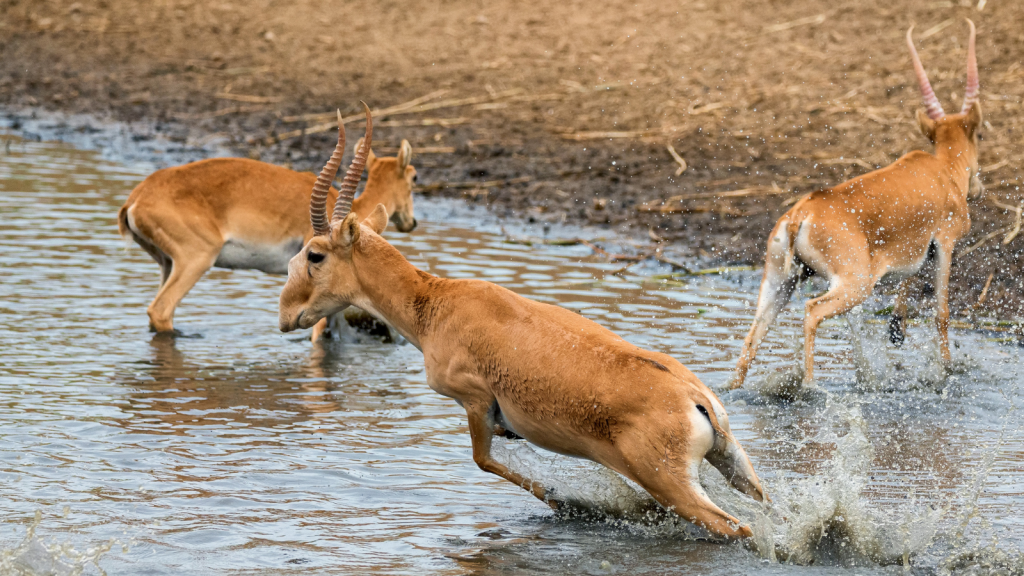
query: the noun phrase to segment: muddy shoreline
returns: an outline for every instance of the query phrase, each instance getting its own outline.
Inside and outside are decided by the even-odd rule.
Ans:
[[[924,32],[919,48],[944,103],[951,108],[962,88],[964,16],[978,23],[985,130],[981,161],[989,196],[972,204],[973,231],[958,246],[951,282],[951,306],[956,317],[968,322],[1024,319],[1024,234],[1005,244],[1022,198],[1020,173],[1024,152],[1015,131],[1024,38],[1012,30],[1024,15],[1024,7],[998,2],[981,11],[951,2],[896,10],[881,2],[841,3],[825,11],[821,3],[803,0],[783,6],[696,2],[684,16],[657,4],[610,5],[600,13],[577,6],[553,7],[531,1],[514,8],[425,3],[415,8],[386,5],[369,12],[299,3],[247,11],[241,4],[180,1],[147,9],[122,0],[98,0],[65,4],[4,2],[0,41],[0,105],[15,127],[29,123],[34,110],[69,119],[53,134],[72,143],[89,138],[88,118],[127,127],[113,153],[166,166],[210,155],[239,154],[304,170],[317,170],[331,146],[331,130],[315,131],[335,106],[352,115],[360,98],[391,112],[377,115],[376,148],[385,154],[405,137],[412,142],[423,195],[457,197],[489,208],[493,214],[553,227],[563,223],[619,232],[648,240],[650,253],[662,242],[688,266],[761,265],[767,231],[798,195],[838,183],[928,145],[912,125],[918,99],[900,39],[907,24],[916,22]],[[681,173],[669,145],[688,166]],[[352,141],[363,126],[349,123]]]

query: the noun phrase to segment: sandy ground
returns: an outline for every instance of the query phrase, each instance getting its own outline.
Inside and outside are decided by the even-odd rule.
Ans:
[[[1024,3],[992,0],[980,11],[976,1],[824,1],[537,2],[374,2],[252,1],[0,0],[0,105],[90,113],[122,121],[146,120],[175,140],[192,143],[223,141],[242,154],[305,169],[319,168],[331,148],[331,131],[322,127],[336,106],[353,115],[361,98],[377,110],[400,107],[376,116],[375,149],[386,153],[406,137],[413,143],[423,194],[461,195],[498,211],[535,220],[631,228],[691,249],[694,257],[715,263],[760,262],[769,228],[798,194],[833,185],[892,161],[909,150],[930,148],[912,120],[920,101],[902,36],[915,23],[919,50],[946,110],[958,110],[963,87],[968,16],[978,24],[984,125],[981,160],[989,196],[972,204],[973,231],[959,246],[953,272],[952,307],[959,316],[1022,317],[1024,233],[1003,245],[1014,227],[1022,200],[1020,167],[1024,154],[1015,120],[1021,109]],[[675,197],[671,214],[644,211],[645,204]],[[669,145],[687,162],[681,175]],[[991,274],[985,304],[976,305]],[[350,140],[363,129],[353,120]]]

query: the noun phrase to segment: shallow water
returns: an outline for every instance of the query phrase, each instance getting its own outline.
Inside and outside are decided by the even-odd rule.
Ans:
[[[253,272],[212,271],[187,295],[174,320],[188,338],[154,338],[147,330],[146,307],[158,284],[158,268],[142,251],[117,236],[116,210],[151,165],[119,165],[88,151],[7,137],[0,167],[0,572],[144,574],[229,573],[557,574],[792,573],[903,573],[905,561],[914,573],[1021,573],[1024,569],[1024,434],[1021,430],[1022,351],[976,333],[954,332],[958,370],[946,380],[936,374],[931,325],[912,325],[906,347],[898,351],[884,343],[884,326],[868,314],[826,322],[819,336],[819,390],[789,402],[754,390],[721,394],[733,427],[775,503],[771,511],[728,489],[714,471],[703,478],[713,498],[756,528],[757,545],[716,545],[687,525],[630,516],[627,509],[644,498],[614,475],[582,462],[536,452],[514,441],[500,444],[501,457],[574,495],[588,514],[555,514],[522,490],[474,467],[462,409],[426,387],[421,354],[411,345],[382,343],[370,337],[313,347],[300,335],[277,332],[277,298],[284,279]],[[456,203],[418,200],[420,228],[409,236],[389,230],[387,236],[412,262],[437,275],[489,279],[538,300],[559,303],[610,328],[636,344],[673,355],[716,390],[727,382],[754,309],[757,274],[667,282],[644,280],[661,269],[638,266],[622,278],[610,274],[622,267],[592,257],[588,248],[506,244],[493,217]],[[797,366],[799,304],[792,304],[764,347],[747,384],[761,389]],[[518,226],[515,234],[541,234]]]

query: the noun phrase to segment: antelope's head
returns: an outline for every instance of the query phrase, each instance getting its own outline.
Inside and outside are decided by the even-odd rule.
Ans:
[[[366,193],[371,192],[368,187],[373,184],[373,199],[386,206],[391,214],[390,219],[400,232],[411,232],[416,228],[417,222],[415,218],[412,191],[417,178],[416,168],[411,165],[412,149],[408,141],[403,139],[397,157],[378,157],[370,150],[368,155],[367,166],[368,176]],[[357,154],[363,142],[361,138],[356,145]]]
[[[908,31],[906,38],[925,107],[917,111],[917,121],[922,132],[936,146],[936,150],[946,149],[964,156],[970,172],[969,197],[976,197],[983,192],[978,166],[978,151],[979,129],[982,122],[982,114],[979,101],[979,79],[975,47],[976,30],[973,22],[967,18],[970,30],[967,58],[967,78],[963,103],[960,112],[946,115],[932,88],[912,40],[913,25]]]
[[[372,213],[361,222],[351,207],[356,188],[367,162],[372,136],[372,121],[369,108],[364,104],[367,120],[366,133],[339,188],[338,196],[330,221],[326,218],[326,202],[330,186],[339,168],[345,147],[345,133],[339,112],[339,133],[337,147],[315,182],[310,202],[310,217],[314,235],[297,255],[289,261],[288,278],[279,300],[279,328],[285,332],[313,326],[319,319],[344,309],[357,295],[359,287],[353,262],[353,252],[362,232],[378,234],[387,226],[387,209],[379,203]]]

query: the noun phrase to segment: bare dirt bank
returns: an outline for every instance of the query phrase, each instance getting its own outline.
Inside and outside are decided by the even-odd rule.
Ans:
[[[946,109],[958,106],[964,79],[966,16],[978,23],[983,107],[986,119],[981,162],[990,197],[972,204],[973,230],[959,246],[953,273],[952,305],[957,314],[1024,317],[1024,233],[1011,238],[1022,200],[1020,167],[1024,154],[1016,121],[1021,109],[1024,4],[992,1],[981,11],[956,2],[790,1],[579,2],[390,2],[168,1],[88,0],[75,2],[0,0],[0,105],[40,107],[102,115],[121,121],[149,120],[160,131],[183,143],[222,141],[239,153],[308,170],[319,167],[331,145],[331,131],[301,133],[328,122],[333,108],[354,114],[361,98],[378,110],[414,102],[377,118],[376,147],[385,151],[406,137],[414,144],[423,193],[463,196],[499,211],[537,220],[633,228],[689,248],[695,257],[720,263],[759,262],[770,225],[799,194],[838,183],[928,144],[911,120],[919,100],[902,37],[908,25],[916,22],[919,50]],[[680,175],[669,144],[688,165]],[[987,282],[986,303],[975,306]]]

